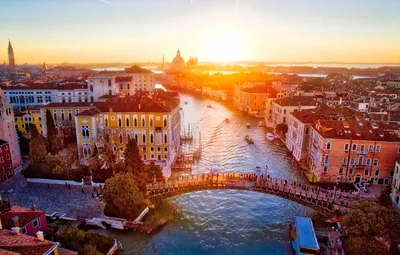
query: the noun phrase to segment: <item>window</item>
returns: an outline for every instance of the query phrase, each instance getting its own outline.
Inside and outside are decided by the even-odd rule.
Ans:
[[[121,127],[122,127],[122,121],[120,117],[118,119],[118,126]]]
[[[365,170],[364,175],[367,176],[369,175],[369,170]]]
[[[358,165],[363,165],[363,160],[364,160],[363,156],[360,156],[358,160]]]
[[[154,138],[153,134],[150,134],[150,143],[153,144],[154,142]]]
[[[166,146],[164,149],[164,152],[167,152],[168,150],[168,148]]]
[[[146,143],[146,135],[144,133],[142,136],[142,142],[145,143]]]
[[[349,171],[349,175],[353,175],[354,173],[354,169],[352,167]]]
[[[166,145],[168,140],[167,139],[167,134],[164,134],[164,142]]]
[[[120,90],[123,90],[123,84],[120,84]]]
[[[168,126],[167,125],[167,119],[164,119],[164,127]]]
[[[6,157],[7,160],[11,159],[10,158],[10,154],[7,154]]]
[[[37,219],[36,218],[33,222],[33,226],[35,229],[38,225],[39,227],[39,223]]]
[[[149,124],[150,127],[153,127],[153,119],[150,119]]]
[[[157,151],[160,152],[161,152],[161,148],[159,147],[157,147]]]
[[[82,135],[82,139],[85,140],[89,140],[89,127],[87,126],[83,126],[81,127]]]
[[[357,144],[353,144],[352,146],[352,150],[355,151],[357,150]]]
[[[68,118],[71,122],[72,118],[72,110],[68,110]]]
[[[134,127],[138,127],[138,121],[136,117],[134,119]]]
[[[380,145],[376,145],[376,152],[380,152],[381,150],[381,146]]]
[[[138,142],[138,135],[136,133],[134,136],[135,141]]]
[[[369,152],[373,152],[374,148],[374,146],[373,145],[369,145]]]
[[[363,151],[361,152],[365,151],[365,145],[360,145],[360,151]]]
[[[355,164],[355,158],[351,158],[350,164],[353,165]]]
[[[123,140],[121,133],[119,136],[119,142],[122,143],[123,142],[122,138]]]
[[[93,92],[93,85],[90,85],[90,91]]]
[[[145,126],[146,123],[144,118],[142,118],[142,127],[146,127]]]
[[[390,171],[390,177],[393,177],[394,173],[394,171]]]
[[[330,157],[331,156],[327,155],[325,157],[325,163],[329,163],[329,159]]]
[[[348,161],[348,159],[346,156],[344,159],[343,157],[342,164],[343,165],[347,165]]]
[[[326,173],[328,172],[328,167],[324,167],[324,168],[323,172]]]
[[[375,170],[375,176],[379,176],[380,172],[379,170]]]
[[[110,89],[108,93],[110,97],[112,95],[112,91]]]
[[[129,118],[126,118],[126,127],[129,127],[130,126],[130,122]]]
[[[25,227],[21,229],[21,233],[24,234],[28,233],[27,232],[26,228]]]
[[[53,117],[54,121],[57,121],[57,114],[56,110],[53,110]]]
[[[3,163],[4,162],[4,158],[2,157],[0,157],[0,163]]]
[[[326,149],[329,150],[331,149],[331,142],[328,142],[326,145]]]
[[[369,166],[371,165],[371,159],[367,158],[369,159],[366,159],[366,165]]]
[[[108,86],[111,87],[111,80],[108,80]]]
[[[374,159],[373,164],[375,166],[379,165],[378,164],[378,159]]]
[[[108,118],[105,118],[105,126],[108,127]]]
[[[348,151],[349,149],[349,144],[345,144],[344,147],[344,151]]]
[[[154,147],[151,147],[150,150],[152,152],[154,152]]]

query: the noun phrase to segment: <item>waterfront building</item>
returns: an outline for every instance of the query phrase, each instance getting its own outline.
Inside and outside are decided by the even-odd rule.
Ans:
[[[303,110],[313,109],[317,108],[319,104],[315,97],[309,96],[291,96],[283,98],[274,100],[272,103],[272,107],[271,126],[272,128],[276,128],[278,124],[288,124],[290,113]]]
[[[122,93],[122,90],[125,89],[130,90],[131,86],[132,88],[130,92],[131,96],[135,91],[145,91],[150,92],[154,90],[155,86],[155,74],[150,70],[141,67],[136,65],[135,65],[129,68],[125,68],[125,72],[124,77],[132,77],[132,84],[127,83],[129,84],[127,86],[123,87],[120,88],[120,93]],[[120,87],[123,83],[119,83]]]
[[[1,173],[0,180],[0,184],[5,181],[9,179],[13,176],[13,168],[11,156],[10,149],[8,142],[0,139],[0,165]]]
[[[219,89],[215,89],[215,86],[208,87],[212,84],[208,84],[208,86],[202,86],[202,93],[203,95],[211,97],[217,100],[221,100],[224,101],[228,100],[228,98],[227,91],[225,90]],[[212,85],[214,85],[213,83]]]
[[[392,200],[398,208],[399,206],[400,208],[400,159],[397,159],[396,162],[394,170],[394,172],[392,184],[392,190],[391,194]]]
[[[15,124],[14,113],[11,105],[4,94],[3,90],[0,87],[0,139],[4,140],[8,142],[8,146],[10,150],[13,167],[13,169],[22,164],[22,160],[16,131]]]
[[[386,131],[377,124],[365,121],[351,120],[318,120],[312,125],[310,142],[309,146],[308,165],[316,181],[341,182],[352,182],[369,181],[376,184],[388,184],[393,176],[396,159],[400,154],[400,139],[394,132]]]
[[[113,150],[122,150],[129,139],[134,139],[137,141],[143,160],[148,163],[153,162],[160,164],[166,164],[174,159],[175,155],[179,148],[181,128],[179,99],[168,97],[163,93],[156,93],[150,94],[142,93],[138,93],[133,96],[117,97],[111,99],[103,103],[96,103],[87,110],[76,115],[75,119],[77,143],[80,158],[85,158],[89,157],[96,143],[100,148],[102,141],[113,143]]]
[[[0,229],[0,254],[11,255],[41,255],[45,254],[64,255],[76,255],[79,253],[72,251],[68,250],[60,247],[60,243],[46,240],[44,238],[43,232],[39,230],[36,234],[36,237],[26,235],[20,233],[20,228],[16,227],[11,230]]]
[[[36,128],[38,129],[39,133],[42,133],[42,120],[39,106],[35,106],[31,108],[29,108],[21,112],[16,111],[14,112],[15,120],[15,126],[17,130],[21,132],[24,136],[30,137],[30,128],[32,124],[35,124]]]
[[[257,83],[247,83],[236,86],[234,90],[234,106],[239,110],[247,113],[255,117],[265,118],[266,102],[270,95],[274,98],[276,94],[276,90],[272,89],[269,85],[267,85],[263,82],[259,82]]]
[[[9,65],[9,69],[14,71],[15,69],[16,71],[15,60],[13,48],[9,39],[8,50]]]
[[[296,161],[303,161],[307,159],[308,153],[308,148],[311,130],[312,126],[314,122],[320,119],[331,120],[341,120],[358,119],[362,119],[362,115],[351,109],[346,107],[336,108],[323,107],[309,110],[291,112],[289,116],[288,126],[288,130],[285,143],[288,150],[292,152],[292,154]]]
[[[90,102],[97,102],[101,96],[106,96],[104,95],[113,96],[117,95],[120,93],[119,88],[121,88],[116,85],[116,77],[114,76],[109,76],[104,75],[100,76],[93,76],[88,78],[88,86],[89,90]]]
[[[3,228],[11,230],[14,226],[20,228],[20,232],[27,235],[32,236],[36,236],[37,231],[45,231],[47,234],[49,231],[46,218],[44,211],[37,210],[34,205],[32,208],[26,208],[18,206],[12,206],[9,210],[4,212],[0,214],[0,218],[1,222]]]

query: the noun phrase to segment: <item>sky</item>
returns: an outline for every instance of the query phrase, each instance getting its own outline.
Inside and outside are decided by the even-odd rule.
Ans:
[[[0,62],[8,61],[7,53],[8,39],[13,44],[16,64],[59,63],[63,62],[76,63],[96,63],[161,61],[164,53],[166,61],[172,61],[178,48],[186,61],[191,56],[197,56],[200,62],[258,61],[273,62],[300,62],[304,61],[323,62],[335,61],[340,62],[400,63],[400,0],[0,0],[0,46]]]

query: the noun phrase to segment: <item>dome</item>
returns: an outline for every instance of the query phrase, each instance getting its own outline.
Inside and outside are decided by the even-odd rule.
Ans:
[[[180,50],[178,49],[177,53],[171,64],[170,69],[170,70],[175,71],[183,71],[185,68],[185,62],[180,53]]]

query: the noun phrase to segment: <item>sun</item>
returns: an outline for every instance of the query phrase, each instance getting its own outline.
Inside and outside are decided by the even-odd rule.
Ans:
[[[221,28],[210,32],[207,36],[205,52],[206,58],[211,61],[218,62],[227,62],[238,61],[243,60],[243,53],[244,51],[243,46],[242,39],[238,33],[231,29],[227,28]]]

